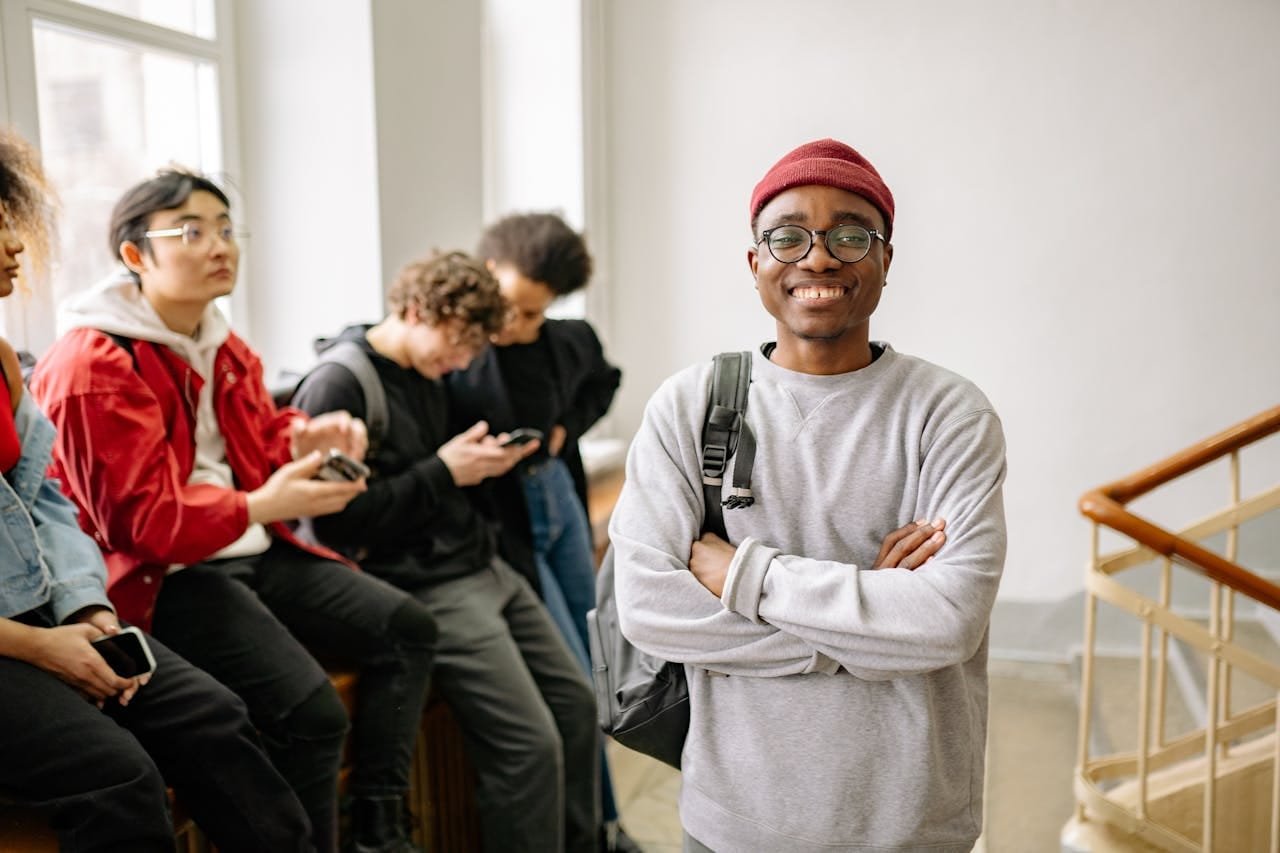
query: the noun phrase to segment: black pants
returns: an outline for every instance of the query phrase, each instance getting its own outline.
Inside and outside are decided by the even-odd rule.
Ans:
[[[525,579],[497,558],[489,567],[470,575],[414,591],[436,619],[440,633],[435,676],[439,691],[455,712],[477,773],[477,800],[485,851],[508,853],[556,851],[596,853],[600,821],[598,749],[600,741],[593,690],[548,613]]]
[[[245,702],[277,768],[293,786],[316,827],[317,845],[323,847],[332,832],[337,777],[348,721],[334,688],[308,648],[326,659],[360,669],[352,742],[353,768],[350,789],[354,796],[381,797],[402,795],[408,788],[413,747],[430,674],[436,631],[434,620],[415,600],[382,581],[278,540],[266,553],[250,557],[201,563],[167,575],[158,600],[153,623],[154,633],[238,694]]]
[[[174,843],[164,783],[172,784],[198,824],[225,851],[310,851],[310,824],[298,799],[265,754],[243,704],[233,693],[155,640],[150,641],[158,666],[149,684],[141,688],[126,708],[109,699],[102,711],[56,677],[24,662],[0,656],[0,793],[47,810],[63,851],[173,852]]]

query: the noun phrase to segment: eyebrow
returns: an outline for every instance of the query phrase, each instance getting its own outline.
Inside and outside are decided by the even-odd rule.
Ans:
[[[832,221],[841,224],[852,222],[863,226],[870,230],[876,230],[877,227],[873,219],[865,214],[853,211],[837,211],[831,217]],[[769,227],[770,229],[780,225],[793,224],[808,224],[808,215],[802,212],[795,212],[781,214]]]
[[[187,222],[202,222],[207,221],[205,218],[192,213],[185,213],[178,217],[173,223],[179,224]],[[230,222],[231,218],[229,212],[223,212],[214,217],[214,221],[225,221]]]

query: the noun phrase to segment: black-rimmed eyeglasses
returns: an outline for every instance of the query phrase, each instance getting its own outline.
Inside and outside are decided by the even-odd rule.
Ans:
[[[827,230],[810,230],[797,225],[787,224],[764,230],[756,245],[767,243],[770,254],[779,262],[788,264],[802,261],[811,250],[814,242],[818,237],[824,238],[826,249],[831,256],[844,263],[854,263],[866,257],[872,245],[872,241],[877,239],[887,245],[887,239],[877,231],[853,224],[843,225]]]

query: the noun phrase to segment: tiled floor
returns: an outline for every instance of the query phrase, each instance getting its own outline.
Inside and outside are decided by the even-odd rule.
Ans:
[[[682,835],[677,806],[680,784],[679,772],[658,761],[609,742],[608,753],[622,825],[630,836],[648,853],[680,853],[682,845]]]

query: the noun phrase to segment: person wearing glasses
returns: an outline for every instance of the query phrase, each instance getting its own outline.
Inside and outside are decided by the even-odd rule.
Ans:
[[[125,677],[112,670],[93,641],[121,634],[121,623],[107,596],[107,571],[97,544],[77,524],[75,509],[47,473],[55,431],[23,387],[19,359],[9,342],[0,338],[0,500],[6,535],[0,538],[0,796],[44,809],[64,851],[113,850],[172,853],[175,839],[165,788],[170,783],[202,829],[221,849],[265,852],[310,850],[310,824],[296,796],[270,762],[240,698],[152,638],[147,643],[156,665],[153,673]],[[9,297],[22,277],[21,256],[30,243],[29,282],[44,270],[50,249],[52,197],[34,150],[14,133],[0,128],[0,298]]]
[[[567,644],[589,677],[591,673],[586,616],[595,605],[595,564],[592,534],[587,514],[587,484],[577,440],[607,412],[621,379],[621,371],[607,361],[594,329],[583,319],[547,319],[546,313],[556,299],[582,290],[592,274],[592,260],[583,237],[554,213],[538,212],[507,215],[484,229],[476,254],[497,279],[509,307],[502,328],[491,336],[491,344],[466,368],[445,377],[455,419],[462,424],[484,419],[496,430],[537,429],[547,437],[535,453],[505,475],[489,480],[475,496],[482,511],[499,522],[502,554],[535,585]],[[602,848],[622,852],[639,850],[621,828],[607,762],[601,751]]]
[[[349,719],[326,673],[308,650],[360,671],[352,736],[352,850],[393,852],[412,850],[401,819],[414,742],[428,681],[437,629],[426,608],[390,585],[354,569],[335,553],[300,542],[288,524],[293,519],[336,512],[365,490],[366,482],[316,479],[331,448],[358,459],[365,453],[365,426],[344,412],[311,418],[294,409],[277,410],[263,383],[261,360],[230,327],[214,301],[232,292],[238,273],[239,247],[227,197],[217,185],[198,174],[169,169],[125,192],[113,211],[108,238],[124,268],[66,305],[59,316],[60,337],[34,370],[31,390],[59,429],[52,468],[107,560],[110,597],[122,617],[141,625],[242,697],[274,763],[307,809],[318,850],[335,851],[337,778]]]
[[[492,853],[597,852],[599,823],[597,756],[600,742],[593,689],[528,580],[497,555],[492,523],[475,509],[465,490],[504,474],[537,450],[540,443],[508,444],[506,431],[493,435],[489,422],[474,421],[461,428],[451,411],[442,376],[466,367],[502,327],[507,309],[497,282],[485,266],[461,252],[424,257],[403,267],[387,291],[388,314],[377,324],[349,326],[331,341],[360,348],[386,393],[387,425],[370,459],[369,488],[339,513],[312,520],[312,529],[321,542],[360,556],[362,567],[412,593],[429,608],[440,626],[434,684],[456,715],[476,777],[476,799],[483,849]],[[346,365],[325,360],[310,372],[294,393],[293,404],[319,418],[334,410],[368,414],[363,385]]]
[[[771,167],[751,193],[748,263],[758,297],[775,322],[776,339],[755,349],[746,418],[757,442],[749,501],[725,507],[726,540],[700,533],[702,480],[698,451],[711,374],[709,362],[672,376],[653,396],[629,453],[625,484],[610,525],[619,620],[624,634],[642,651],[687,665],[692,717],[684,751],[680,805],[686,850],[747,851],[915,850],[970,851],[981,830],[987,691],[988,625],[1007,546],[1002,501],[1006,454],[1000,420],[977,386],[949,371],[872,339],[870,327],[893,259],[894,198],[870,161],[842,142],[826,139],[799,146]]]

